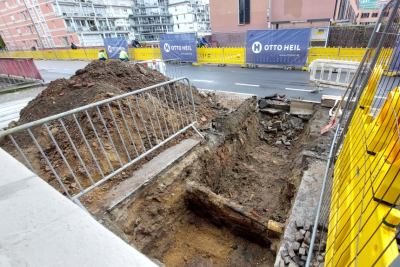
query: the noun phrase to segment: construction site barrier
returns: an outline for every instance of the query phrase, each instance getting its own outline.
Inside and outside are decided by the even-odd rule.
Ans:
[[[22,58],[18,59],[12,58],[0,58],[0,78],[2,82],[2,87],[7,87],[13,85],[18,85],[31,82],[34,80],[43,80],[32,58],[26,59]]]
[[[98,58],[99,49],[68,49],[64,50],[50,50],[30,51],[0,52],[0,58],[4,57],[9,58],[31,57],[35,59],[50,60],[93,60]],[[198,62],[203,63],[228,64],[246,64],[246,50],[243,46],[236,48],[197,48]],[[321,59],[347,61],[360,62],[365,52],[365,48],[336,48],[310,47],[308,53],[307,68],[315,59]],[[140,61],[156,59],[162,59],[161,51],[160,48],[135,48],[128,51],[130,59],[133,60]],[[390,65],[393,51],[390,47],[386,49],[382,49],[380,57],[378,61],[384,70],[388,70]]]

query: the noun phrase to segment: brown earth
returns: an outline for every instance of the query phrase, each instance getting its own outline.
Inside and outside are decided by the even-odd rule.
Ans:
[[[96,108],[87,109],[90,120],[84,111],[75,114],[76,119],[71,115],[64,117],[61,122],[53,119],[46,124],[63,154],[61,155],[44,125],[31,128],[33,134],[42,148],[46,158],[40,152],[26,130],[12,134],[38,175],[62,193],[66,194],[58,181],[58,177],[63,181],[70,195],[74,195],[80,192],[78,181],[84,189],[105,177],[137,157],[189,123],[195,117],[191,108],[192,102],[185,92],[188,88],[187,84],[177,82],[168,86],[158,87],[149,92],[128,97],[99,106],[101,116]],[[115,61],[109,62],[93,61],[69,79],[59,79],[53,82],[21,111],[19,121],[10,125],[12,127],[18,126],[116,96],[167,81],[170,79],[158,72],[140,64],[131,66],[127,63]],[[143,164],[167,148],[194,134],[191,129],[173,139],[114,177],[107,183],[96,189],[92,194],[94,201],[102,197],[102,193],[126,178]],[[216,104],[216,98],[211,94],[205,99],[192,85],[194,102],[199,120],[198,128],[207,127],[213,116],[229,111]],[[0,140],[0,146],[25,164],[22,158],[9,140]],[[82,132],[86,136],[87,144],[82,137]],[[81,163],[81,159],[85,162],[86,170]],[[74,145],[79,154],[75,154]],[[64,156],[69,166],[63,160]],[[144,116],[142,121],[140,112]],[[74,147],[69,140],[73,140]],[[46,163],[47,159],[52,167]],[[167,118],[164,122],[163,115]],[[69,136],[65,133],[66,128]]]
[[[134,202],[127,203],[127,211],[117,211],[111,214],[117,226],[121,229],[131,245],[150,257],[158,259],[168,267],[215,266],[235,266],[239,267],[256,266],[273,266],[277,247],[279,243],[279,236],[271,236],[265,225],[271,220],[283,225],[287,224],[293,198],[300,183],[303,169],[302,162],[297,160],[298,153],[302,148],[307,137],[301,129],[288,139],[293,143],[289,146],[275,144],[282,136],[295,127],[273,134],[265,132],[267,128],[262,124],[271,124],[278,120],[290,125],[291,116],[285,115],[275,116],[253,113],[245,121],[238,130],[225,137],[225,141],[216,148],[208,151],[179,173],[170,185],[161,177],[151,186],[143,189]],[[307,124],[297,120],[300,124],[299,128],[304,129]]]

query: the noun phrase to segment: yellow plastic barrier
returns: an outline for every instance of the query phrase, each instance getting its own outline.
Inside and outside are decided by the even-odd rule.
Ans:
[[[310,47],[309,52],[307,67],[313,61],[317,59],[323,59],[338,60],[339,53],[340,49],[338,48],[329,48],[331,47],[326,48],[314,47]]]
[[[154,48],[153,50],[155,60],[156,59],[162,59],[161,50],[160,48]]]
[[[220,63],[220,64],[224,63],[224,49],[222,48],[197,48],[198,60],[199,63]]]
[[[364,48],[341,48],[339,53],[339,57],[338,60],[346,61],[361,62],[363,56],[364,56],[366,49]]]
[[[57,60],[57,57],[55,51],[51,50],[46,50],[42,51],[46,59],[52,59]]]
[[[22,52],[24,51],[19,51],[15,52],[10,52],[10,56],[13,57],[25,57],[24,53]]]
[[[0,57],[5,58],[10,57],[6,51],[2,51],[4,52],[0,52]]]
[[[400,223],[400,211],[391,208],[385,203],[395,203],[400,191],[400,177],[398,173],[400,169],[400,146],[397,133],[397,118],[396,114],[400,114],[400,91],[397,87],[389,94],[377,118],[374,119],[370,112],[378,84],[384,72],[383,66],[377,65],[361,97],[356,111],[353,117],[334,169],[333,185],[330,212],[330,220],[328,230],[328,237],[326,249],[325,266],[355,266],[354,260],[357,254],[357,266],[370,266],[377,261],[374,266],[387,266],[399,255],[396,242],[391,243],[395,235],[396,230],[393,226]],[[360,217],[362,213],[362,220],[360,226]]]
[[[392,57],[393,49],[387,48],[383,48],[378,58],[377,64],[379,64],[385,70],[387,70],[389,67],[390,66]]]
[[[100,49],[85,49],[87,57],[87,59],[98,59],[98,53]]]
[[[155,54],[155,49],[151,48],[135,48],[134,51],[134,59],[137,60],[148,60],[160,58],[161,57],[156,57],[158,56],[156,52]],[[158,49],[158,53],[159,52],[160,50]]]
[[[45,59],[44,55],[42,51],[32,51],[32,52],[34,59]]]
[[[70,59],[69,52],[68,50],[56,50],[56,54],[58,59]]]
[[[87,59],[87,57],[84,49],[70,49],[72,50],[68,50],[68,51],[70,55],[71,59]]]
[[[136,60],[135,55],[135,49],[131,48],[132,49],[128,49],[128,54],[130,59],[132,60]]]
[[[33,56],[32,51],[24,51],[24,53],[25,57],[32,58],[33,58]]]
[[[245,56],[246,52],[245,48],[241,47],[239,48],[223,48],[223,63],[228,64],[244,64],[245,62]]]

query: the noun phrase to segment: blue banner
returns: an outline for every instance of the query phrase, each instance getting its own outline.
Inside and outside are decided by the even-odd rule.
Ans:
[[[167,34],[159,35],[161,51],[163,60],[174,59],[180,59],[185,62],[197,62],[196,38],[194,33],[187,33],[185,34]]]
[[[123,49],[121,48],[125,48],[129,56],[128,46],[124,37],[118,37],[116,38],[104,38],[104,42],[108,58],[111,59],[119,59],[120,51]]]
[[[264,30],[247,30],[246,63],[253,64],[265,64],[288,65],[297,65],[304,66],[306,63],[308,46],[309,44],[310,28],[303,28],[299,29]]]

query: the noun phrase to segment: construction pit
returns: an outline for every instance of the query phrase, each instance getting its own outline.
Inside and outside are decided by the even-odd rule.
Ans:
[[[188,130],[149,155],[80,198],[81,203],[101,223],[129,244],[160,265],[169,267],[192,266],[274,266],[281,247],[304,172],[313,163],[324,165],[333,135],[332,131],[320,136],[321,128],[329,123],[328,109],[313,104],[313,114],[304,116],[290,114],[290,104],[267,101],[272,108],[259,109],[259,102],[255,96],[244,100],[232,100],[228,93],[219,95],[211,92],[193,90],[199,121],[196,126],[205,138],[200,138],[194,131]],[[90,85],[90,68],[99,67],[89,65],[87,70],[81,70],[69,80],[56,81],[22,111],[20,121],[9,126],[12,127],[119,94],[168,80],[165,76],[137,63],[133,78],[143,82],[135,87],[121,89],[120,80],[110,82],[118,84],[115,89],[103,84]],[[40,177],[62,193],[61,188],[34,145],[21,135],[15,137]],[[63,172],[63,166],[55,148],[50,146],[45,151],[54,167]],[[186,142],[191,142],[180,155],[167,164],[163,163],[174,148]],[[6,140],[1,140],[1,147],[24,163],[17,150]],[[62,179],[71,194],[78,188],[64,168],[65,173]],[[45,144],[49,142],[43,127],[35,129],[39,142]],[[57,125],[53,125],[52,132],[60,142],[67,137],[61,135],[57,136]],[[153,173],[142,169],[164,166]],[[61,110],[54,110],[54,103],[64,103]],[[78,117],[81,125],[85,126],[85,117]],[[305,220],[314,220],[305,213]],[[96,61],[90,64],[110,64]],[[77,164],[76,171],[83,172]],[[88,125],[83,131],[90,131]],[[111,159],[113,165],[118,159]],[[107,165],[105,160],[100,165]]]

